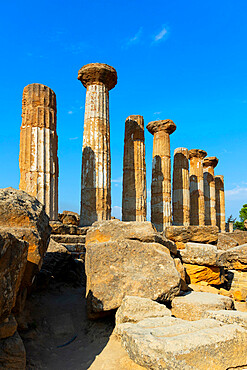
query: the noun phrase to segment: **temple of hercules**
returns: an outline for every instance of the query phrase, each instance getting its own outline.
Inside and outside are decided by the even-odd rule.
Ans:
[[[189,171],[190,178],[190,225],[197,225],[201,226],[205,225],[205,215],[204,192],[204,188],[203,165],[203,159],[207,156],[207,152],[203,150],[199,149],[189,149],[190,168],[190,173]]]
[[[190,193],[189,170],[189,153],[187,148],[182,147],[175,149],[174,153],[173,172],[172,203],[172,209],[173,225],[180,226],[190,226]]]
[[[57,220],[58,216],[58,159],[57,155],[58,139],[56,129],[56,94],[48,87],[41,84],[34,83],[26,86],[23,91],[22,108],[22,120],[20,136],[20,152],[19,156],[20,176],[20,180],[19,189],[25,191],[31,195],[35,196],[45,207],[46,212],[51,220]]]
[[[215,189],[216,209],[216,224],[219,228],[220,232],[225,231],[225,204],[224,185],[224,176],[220,175],[216,176],[215,177]]]
[[[217,226],[216,225],[216,213],[215,192],[215,182],[214,169],[217,165],[218,163],[218,158],[214,157],[207,157],[203,159],[203,164],[204,186],[204,190],[205,212],[205,225]]]
[[[124,152],[123,165],[123,182],[122,205],[122,221],[146,221],[146,213],[147,209],[146,200],[146,174],[145,151],[144,128],[144,118],[140,115],[132,115],[126,118],[125,125]]]
[[[171,202],[171,169],[170,146],[170,136],[176,129],[176,124],[171,120],[167,119],[165,120],[161,120],[149,122],[147,126],[148,131],[154,136],[153,143],[153,154],[152,173],[151,196],[151,221],[155,226],[157,231],[162,231],[166,226],[170,226],[172,221]]]
[[[86,96],[84,125],[82,159],[81,186],[81,203],[80,226],[87,226],[98,220],[109,220],[111,217],[111,167],[110,144],[109,109],[109,92],[117,83],[117,73],[115,69],[107,64],[95,63],[84,65],[78,72],[78,78],[86,89]]]

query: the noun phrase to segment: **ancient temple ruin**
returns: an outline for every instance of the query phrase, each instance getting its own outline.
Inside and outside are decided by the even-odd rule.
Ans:
[[[51,220],[57,220],[58,214],[58,159],[57,155],[58,143],[58,139],[56,129],[56,95],[50,88],[44,85],[35,83],[26,86],[23,91],[22,110],[22,122],[20,136],[20,153],[19,157],[20,173],[20,182],[19,189],[25,191],[31,195],[35,196],[41,203],[45,205],[45,209]]]

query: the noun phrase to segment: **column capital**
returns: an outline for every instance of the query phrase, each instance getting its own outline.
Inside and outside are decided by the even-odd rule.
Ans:
[[[176,125],[172,120],[168,119],[164,120],[160,120],[154,121],[149,122],[147,126],[146,127],[149,132],[153,135],[155,135],[153,134],[160,131],[164,131],[168,133],[169,135],[173,133],[176,129]]]
[[[177,148],[174,150],[174,157],[176,154],[180,154],[184,155],[188,160],[188,152],[189,152],[187,148],[181,147]]]
[[[207,156],[207,152],[203,150],[199,149],[192,149],[190,150],[189,151],[189,159],[190,159],[194,157],[198,158],[203,159]]]
[[[218,162],[219,161],[217,157],[206,157],[205,159],[204,157],[203,163],[203,167],[211,167],[215,168],[217,166]]]
[[[105,84],[109,91],[110,90],[116,86],[117,82],[117,73],[115,69],[113,67],[106,64],[100,63],[89,63],[91,64],[84,65],[78,72],[78,80],[80,80],[83,85],[86,89],[89,85],[96,84]]]

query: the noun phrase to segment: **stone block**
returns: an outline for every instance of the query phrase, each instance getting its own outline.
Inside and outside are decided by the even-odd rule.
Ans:
[[[237,324],[241,326],[245,329],[247,330],[247,312],[242,312],[234,310],[220,310],[216,311],[211,310],[204,312],[202,316],[204,318],[208,318],[217,320],[227,324]]]
[[[8,316],[2,323],[1,321],[0,328],[0,339],[5,339],[5,338],[13,336],[17,329],[17,323],[14,316],[12,315]]]
[[[126,322],[130,322],[135,323],[140,321],[146,318],[156,317],[171,316],[171,311],[164,305],[158,303],[147,298],[142,298],[134,296],[125,296],[122,301],[121,305],[117,311],[116,316],[116,325]]]
[[[228,269],[247,271],[247,244],[244,244],[227,250],[219,254],[218,261],[218,265]]]
[[[146,319],[136,324],[128,323],[121,324],[117,328],[118,334],[121,338],[121,343],[127,352],[130,358],[138,364],[148,369],[158,370],[162,369],[209,370],[207,369],[224,370],[233,367],[242,366],[246,364],[247,358],[247,331],[239,325],[235,324],[225,324],[219,321],[210,319],[206,319],[190,322],[170,317]]]
[[[234,309],[234,303],[231,298],[211,293],[197,292],[189,292],[182,296],[175,297],[172,302],[172,313],[175,317],[191,321],[200,320],[204,312],[208,310],[230,310]]]
[[[137,240],[120,240],[104,242],[92,242],[87,244],[86,251],[85,265],[87,278],[87,298],[89,315],[91,315],[115,309],[120,306],[125,295],[129,295],[142,297],[163,302],[173,299],[180,292],[180,275],[177,271],[168,249],[163,245],[156,243],[143,243]]]
[[[213,244],[217,243],[219,230],[217,226],[170,226],[165,228],[164,234],[166,238],[172,240],[176,242],[184,242],[182,243],[193,242],[202,243]]]
[[[205,266],[205,265],[212,266],[217,266],[217,247],[213,245],[210,244],[194,243],[189,242],[186,244],[186,248],[180,251],[180,254],[183,262],[186,263]]]
[[[215,285],[219,285],[223,283],[224,279],[222,275],[221,274],[221,270],[219,267],[209,266],[202,266],[193,264],[189,264],[185,263],[183,265],[186,271],[187,277],[187,283],[196,284],[202,282],[206,282],[209,284]]]
[[[8,370],[6,369],[13,370],[25,370],[26,368],[26,354],[24,346],[22,341],[17,331],[13,336],[3,339],[0,340],[0,368],[3,369]]]

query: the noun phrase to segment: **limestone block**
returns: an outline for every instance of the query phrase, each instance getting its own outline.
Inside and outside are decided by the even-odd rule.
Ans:
[[[115,241],[95,242],[87,243],[86,249],[85,266],[87,278],[87,293],[88,310],[90,317],[91,315],[118,308],[121,305],[123,298],[127,295],[143,297],[162,302],[173,299],[180,292],[180,275],[177,271],[168,249],[163,245],[156,243],[143,243],[137,240],[123,240],[119,239]]]
[[[0,340],[0,367],[1,369],[18,370],[25,370],[26,368],[26,354],[24,346],[22,341],[17,331],[13,336],[3,339]]]
[[[119,239],[138,240],[142,242],[149,243],[156,242],[161,244],[165,246],[170,250],[172,254],[177,255],[177,249],[175,243],[167,239],[160,234],[156,232],[151,222],[123,222],[115,219],[108,221],[99,221],[94,223],[89,229],[86,236],[86,246],[90,243],[96,242],[98,243],[118,240]]]
[[[136,324],[129,323],[125,323],[118,326],[118,330],[122,345],[128,353],[130,358],[138,364],[148,369],[158,370],[163,369],[208,370],[208,369],[223,370],[233,367],[242,366],[247,362],[247,331],[242,327],[236,324],[225,324],[219,321],[210,319],[205,319],[193,322],[194,323],[170,317],[160,318],[146,319]]]
[[[238,241],[236,240],[232,234],[228,233],[219,233],[218,237],[217,248],[220,250],[226,250],[230,249],[239,245]]]
[[[217,251],[217,247],[213,245],[209,244],[193,243],[190,242],[186,244],[186,248],[180,251],[180,253],[183,263],[186,263],[200,265],[217,266],[217,258],[218,256]]]
[[[72,225],[79,226],[80,216],[75,212],[67,211],[63,211],[63,213],[58,215],[58,220],[62,222],[63,224],[68,225]]]
[[[188,277],[188,283],[190,283],[194,284],[202,282],[206,282],[213,285],[218,285],[222,284],[224,281],[223,275],[221,278],[221,271],[219,267],[213,266],[204,266],[192,264],[188,264],[184,263],[185,270]]]
[[[217,242],[218,238],[218,231],[219,233],[218,227],[214,226],[170,226],[166,228],[164,233],[167,238],[176,242],[181,242],[185,243],[190,242],[194,242],[210,244],[214,244]]]
[[[18,238],[28,242],[29,244],[26,269],[24,275],[22,285],[27,286],[31,285],[34,276],[41,267],[44,255],[47,249],[51,230],[49,223],[49,219],[45,211],[44,207],[37,199],[23,191],[10,188],[0,189],[0,230],[8,230]]]
[[[228,288],[230,288],[230,292],[234,295],[234,299],[238,300],[239,301],[245,301],[247,298],[247,272],[245,271],[229,270],[228,273],[229,284]]]
[[[204,318],[208,318],[217,320],[227,324],[237,324],[241,326],[246,329],[247,329],[247,312],[242,312],[234,310],[220,310],[216,311],[211,310],[204,312],[202,316]]]
[[[197,292],[190,292],[183,295],[184,296],[175,297],[172,302],[172,314],[176,317],[186,320],[192,321],[196,320],[200,320],[204,311],[211,310],[230,310],[234,309],[234,303],[231,298],[211,293]]]
[[[0,282],[1,280],[0,289],[0,323],[8,317],[11,311],[15,304],[21,281],[23,277],[26,265],[27,259],[28,247],[28,243],[25,242],[18,239],[10,233],[0,231]]]
[[[51,221],[50,224],[52,231],[51,233],[53,234],[68,235],[66,234],[73,235],[86,235],[88,228],[89,227],[79,227],[75,225],[67,225],[62,223],[58,221]]]
[[[129,322],[136,323],[146,318],[156,317],[171,316],[171,311],[164,305],[158,303],[147,298],[143,298],[135,296],[125,296],[122,301],[121,305],[118,309],[116,315],[116,325],[118,325],[125,322]]]
[[[247,271],[247,244],[243,244],[243,245],[238,246],[227,250],[221,253],[218,258],[218,265],[224,267],[228,269],[232,269],[236,270]]]

